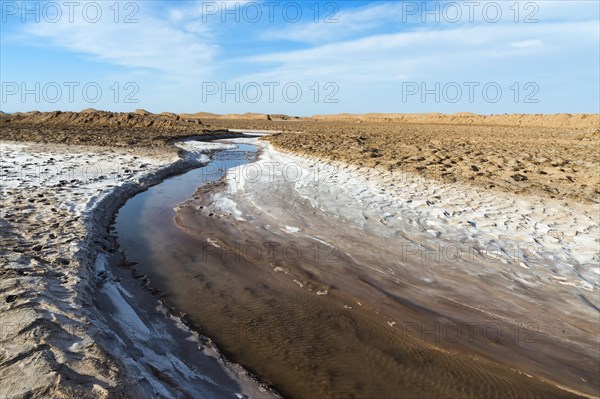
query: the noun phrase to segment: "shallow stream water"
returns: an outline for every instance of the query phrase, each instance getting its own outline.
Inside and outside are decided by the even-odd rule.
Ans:
[[[215,152],[211,164],[171,178],[130,199],[117,214],[115,227],[119,242],[129,260],[137,263],[137,272],[148,276],[152,286],[163,294],[167,304],[186,314],[186,319],[201,333],[213,339],[225,356],[255,373],[286,397],[303,398],[360,398],[571,397],[563,391],[490,362],[478,361],[462,353],[434,349],[389,324],[381,309],[390,305],[415,315],[415,308],[399,302],[368,280],[363,281],[364,290],[376,290],[380,296],[351,297],[336,290],[336,284],[343,285],[346,272],[356,266],[348,257],[314,241],[295,238],[292,247],[279,236],[269,234],[268,225],[261,231],[229,230],[220,228],[218,219],[197,217],[186,232],[176,224],[174,207],[192,196],[200,186],[219,181],[228,168],[250,162],[255,155],[256,146],[237,143],[237,149]],[[299,256],[293,253],[298,247],[302,249]]]

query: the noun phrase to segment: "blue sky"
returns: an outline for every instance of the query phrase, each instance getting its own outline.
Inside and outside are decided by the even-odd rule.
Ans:
[[[165,1],[29,2],[1,0],[0,65],[2,88],[0,108],[6,112],[34,110],[80,110],[89,107],[123,112],[142,107],[150,111],[235,113],[256,112],[301,115],[336,113],[396,112],[555,113],[600,113],[600,1],[485,1],[463,2],[433,1],[322,1],[293,2],[267,1]]]

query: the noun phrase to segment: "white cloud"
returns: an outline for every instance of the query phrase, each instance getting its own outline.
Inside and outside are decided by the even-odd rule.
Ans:
[[[358,39],[322,45],[302,50],[271,53],[248,58],[241,61],[269,65],[273,68],[260,75],[265,79],[268,75],[275,77],[283,75],[287,78],[295,77],[342,79],[351,76],[374,80],[388,79],[398,75],[435,78],[463,72],[482,74],[478,69],[485,66],[494,70],[506,68],[497,61],[499,57],[534,60],[541,54],[560,59],[563,54],[575,51],[582,46],[593,48],[598,45],[597,22],[583,22],[579,23],[563,23],[522,25],[518,28],[507,25],[487,25],[459,26],[454,29],[438,30],[423,30],[390,34],[374,35]],[[569,59],[559,61],[569,63]],[[552,42],[551,46],[543,45]],[[549,65],[538,65],[545,68]]]
[[[335,82],[339,87],[339,104],[332,105],[308,102],[304,105],[305,113],[356,112],[377,111],[382,112],[450,112],[467,111],[488,113],[501,112],[572,112],[592,109],[597,102],[597,72],[600,65],[597,54],[600,39],[598,35],[598,20],[589,21],[529,24],[480,24],[456,25],[451,29],[439,29],[423,26],[414,31],[372,35],[356,39],[324,44],[307,49],[267,53],[238,60],[241,65],[260,65],[261,72],[241,75],[235,79],[240,82],[299,82],[308,88],[315,82]],[[418,101],[408,104],[402,102],[402,82],[426,83],[430,89],[436,81],[444,84],[452,82],[478,82],[480,90],[488,82],[498,82],[504,90],[503,104],[496,104],[482,101],[481,96],[472,103],[465,101],[457,104],[429,101],[425,103]],[[539,88],[538,103],[526,104],[513,101],[513,90],[516,81],[522,89],[527,82],[534,82]],[[589,102],[567,102],[561,90],[568,86],[582,98],[589,98]],[[291,113],[298,112],[290,105]]]
[[[51,44],[74,52],[86,54],[96,60],[117,65],[139,69],[148,69],[158,71],[173,79],[184,79],[192,75],[205,74],[210,72],[218,46],[210,43],[207,32],[197,26],[188,25],[184,26],[171,22],[178,18],[177,13],[171,14],[171,20],[160,20],[144,12],[142,5],[139,15],[136,15],[137,23],[115,23],[112,18],[104,17],[94,24],[77,17],[71,23],[66,17],[55,23],[42,22],[26,25],[25,31],[30,35],[49,40]],[[107,8],[104,15],[112,16]],[[103,3],[106,9],[110,4]]]
[[[307,21],[300,23],[288,24],[283,28],[266,30],[262,35],[262,39],[277,40],[286,40],[314,44],[324,44],[368,34],[421,30],[449,30],[469,26],[486,26],[509,25],[517,29],[523,25],[532,25],[563,21],[589,21],[599,19],[597,3],[590,1],[541,1],[533,2],[528,0],[514,1],[481,1],[477,2],[467,1],[442,0],[427,3],[420,1],[382,2],[360,7],[340,10],[332,16],[339,22],[335,23],[324,23],[327,14],[321,10],[318,21]]]
[[[310,43],[325,43],[349,37],[356,34],[369,31],[382,25],[400,21],[402,16],[400,3],[384,3],[340,11],[333,8],[325,10],[321,4],[317,19],[314,10],[310,17],[310,22],[289,23],[285,28],[266,30],[262,35],[262,39],[280,39]]]

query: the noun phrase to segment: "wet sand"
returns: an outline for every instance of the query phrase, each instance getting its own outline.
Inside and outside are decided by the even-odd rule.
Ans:
[[[481,358],[481,352],[496,352],[497,357],[514,363],[519,356],[517,347],[530,337],[537,345],[558,353],[552,342],[541,342],[536,330],[511,331],[512,326],[478,314],[467,323],[460,320],[467,310],[441,299],[407,292],[412,287],[387,284],[367,274],[350,258],[319,242],[277,235],[266,229],[245,229],[241,222],[223,226],[222,219],[200,215],[192,208],[182,208],[176,222],[201,241],[195,243],[196,267],[185,274],[187,283],[178,286],[178,293],[166,297],[180,309],[189,309],[188,318],[215,340],[228,356],[274,384],[275,388],[287,397],[302,398],[308,394],[318,397],[395,398],[442,397],[463,398],[578,397],[505,366]],[[204,243],[207,237],[220,248]],[[197,253],[201,242],[203,254]],[[522,334],[521,339],[510,334]]]
[[[185,313],[188,321],[204,334],[212,338],[226,355],[273,384],[278,391],[291,397],[374,397],[578,397],[547,382],[552,381],[593,392],[598,383],[593,367],[594,358],[580,352],[540,330],[538,323],[520,324],[510,317],[501,318],[417,287],[408,275],[399,280],[374,271],[388,262],[395,263],[393,251],[386,254],[380,242],[370,244],[369,237],[341,227],[344,221],[329,222],[331,216],[309,207],[289,191],[281,190],[270,193],[270,207],[289,206],[283,211],[296,217],[293,225],[287,225],[252,207],[244,209],[244,203],[229,203],[228,187],[221,182],[203,186],[192,200],[177,210],[176,222],[180,229],[169,225],[170,214],[164,214],[159,220],[147,213],[140,215],[146,227],[156,226],[144,233],[147,247],[137,248],[131,256],[139,261],[138,271],[148,276],[152,286],[160,291],[169,305]],[[320,222],[324,233],[339,226],[328,242],[298,233],[310,225],[316,229]],[[366,255],[374,265],[370,270],[362,261]],[[583,356],[578,362],[570,361],[570,356]],[[297,219],[305,219],[306,226]]]

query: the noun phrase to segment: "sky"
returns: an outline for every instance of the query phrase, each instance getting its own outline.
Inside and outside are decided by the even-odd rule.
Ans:
[[[600,113],[600,1],[583,1],[227,1],[0,1],[0,109],[5,112],[98,109],[129,112],[140,107],[152,112],[277,113],[296,115],[381,112],[385,113],[470,112],[485,114],[520,113]]]

